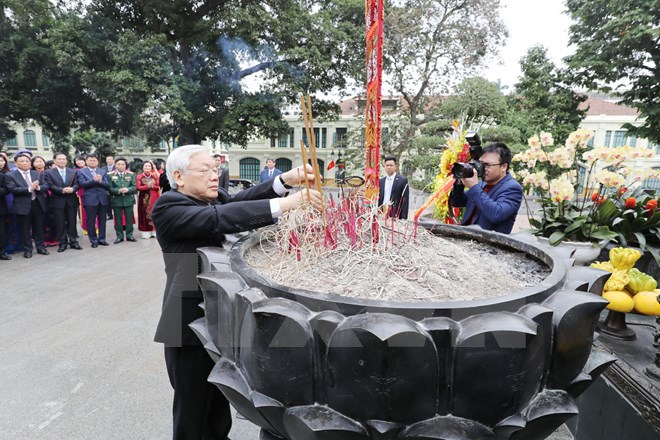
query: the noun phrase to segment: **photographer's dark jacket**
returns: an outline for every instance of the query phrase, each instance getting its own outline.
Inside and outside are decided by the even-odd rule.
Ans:
[[[199,272],[197,248],[207,246],[221,246],[225,239],[224,234],[239,232],[274,224],[269,199],[279,197],[273,189],[273,182],[269,181],[238,193],[232,197],[223,189],[218,190],[219,198],[211,203],[204,202],[185,195],[175,190],[167,191],[156,201],[152,213],[153,222],[158,233],[157,238],[162,250],[167,278],[161,314],[156,333],[155,340],[171,347],[202,345],[187,324],[205,315],[199,305],[203,300],[196,278]]]
[[[481,181],[466,192],[462,184],[456,184],[451,194],[451,202],[453,207],[465,207],[462,224],[475,224],[486,230],[491,230],[507,234],[511,232],[522,201],[523,193],[521,185],[507,172],[504,178],[491,188],[488,192],[484,191],[485,182]]]

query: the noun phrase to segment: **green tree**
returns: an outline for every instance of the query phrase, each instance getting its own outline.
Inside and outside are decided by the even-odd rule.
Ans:
[[[405,116],[407,122],[401,136],[390,152],[397,156],[410,149],[420,127],[431,121],[446,117],[436,109],[440,103],[434,96],[451,91],[453,87],[487,59],[488,55],[495,54],[507,36],[505,27],[499,16],[500,0],[410,0],[402,3],[395,3],[387,9],[385,29],[384,69],[392,79],[394,92],[403,97],[404,105],[401,111]]]
[[[573,90],[565,71],[556,67],[547,57],[547,50],[541,46],[535,46],[530,49],[520,62],[522,75],[515,87],[515,92],[509,99],[510,112],[503,120],[503,125],[517,128],[521,133],[522,137],[521,142],[525,142],[528,138],[542,130],[551,132],[557,141],[563,142],[571,132],[578,128],[580,123],[586,114],[586,110],[579,110],[580,104],[586,100],[586,96],[580,94]]]
[[[108,123],[114,119],[96,97],[85,88],[81,81],[81,73],[59,59],[53,45],[53,37],[64,22],[65,12],[50,0],[0,0],[0,136],[5,138],[15,135],[6,129],[10,121],[22,123],[33,120],[44,128],[52,139],[65,141],[72,127],[95,124],[98,120],[105,119]]]
[[[575,54],[567,58],[568,65],[572,68],[574,76],[579,83],[591,89],[599,89],[606,92],[613,92],[622,99],[623,103],[639,110],[641,118],[645,118],[644,122],[639,128],[627,124],[624,128],[640,137],[660,143],[660,5],[657,0],[567,0],[566,5],[574,23],[570,28],[570,43],[576,46]]]
[[[484,144],[495,142],[501,142],[506,144],[512,151],[523,146],[520,144],[521,140],[521,134],[518,128],[502,125],[487,127],[479,131],[480,136]]]
[[[103,132],[97,132],[93,130],[82,130],[74,133],[71,142],[75,154],[90,153],[95,152],[100,155],[100,160],[102,160],[108,155],[116,155],[118,150],[119,144],[113,137],[111,133]]]
[[[479,130],[484,124],[489,125],[495,124],[502,120],[507,111],[506,99],[500,90],[498,85],[482,77],[471,77],[463,80],[457,87],[455,93],[447,97],[440,107],[440,112],[444,115],[456,119],[465,118],[465,125],[474,130]]]
[[[127,132],[156,120],[171,120],[182,143],[198,143],[205,137],[245,145],[251,136],[271,136],[289,129],[282,120],[281,109],[286,103],[296,103],[301,93],[327,92],[336,87],[342,88],[364,63],[363,32],[364,3],[353,0],[341,0],[333,3],[292,0],[247,1],[236,3],[208,0],[201,1],[175,0],[168,2],[153,0],[100,0],[89,4],[84,10],[71,12],[57,34],[54,42],[59,62],[81,73],[83,87],[109,110],[110,120],[99,119],[96,126],[105,128],[113,124],[117,132]],[[254,91],[244,89],[244,79],[256,76]],[[315,101],[315,114],[330,106],[326,103]]]

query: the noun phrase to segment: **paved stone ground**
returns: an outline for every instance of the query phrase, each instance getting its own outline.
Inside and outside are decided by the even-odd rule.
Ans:
[[[94,249],[83,239],[84,250],[57,253],[53,247],[49,256],[34,255],[30,261],[15,253],[12,261],[0,261],[0,278],[2,282],[0,293],[0,351],[0,439],[82,439],[171,439],[171,391],[163,359],[162,346],[152,341],[160,309],[165,279],[160,251],[155,238]],[[248,421],[235,418],[232,440],[254,440],[258,438],[258,429]],[[572,439],[564,429],[553,436],[555,440]],[[109,232],[109,241],[114,240],[114,232]]]
[[[82,239],[83,250],[58,253],[52,247],[50,256],[34,255],[30,261],[15,253],[12,261],[1,261],[0,271],[3,287],[0,293],[0,386],[0,439],[171,439],[171,404],[172,392],[166,373],[161,345],[152,341],[160,310],[165,279],[159,247],[154,238],[93,249]],[[258,438],[258,429],[249,422],[237,419],[231,435],[234,440],[250,440]],[[109,242],[114,238],[114,232],[109,232]]]

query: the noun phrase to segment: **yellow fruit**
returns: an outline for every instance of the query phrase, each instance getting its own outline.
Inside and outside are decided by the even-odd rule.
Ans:
[[[632,311],[635,304],[632,298],[626,293],[622,291],[604,291],[602,296],[610,302],[607,308],[614,311],[622,312],[626,313]]]
[[[660,295],[660,289],[656,289],[655,291],[643,291],[636,294],[633,298],[634,303],[634,307],[637,312],[645,315],[654,316],[660,316],[660,302],[658,302],[658,298]]]

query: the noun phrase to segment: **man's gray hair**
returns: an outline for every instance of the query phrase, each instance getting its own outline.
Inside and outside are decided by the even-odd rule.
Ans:
[[[168,180],[172,189],[176,189],[177,187],[174,176],[174,172],[178,170],[183,174],[186,173],[190,163],[190,158],[195,155],[203,152],[208,153],[208,149],[201,145],[196,145],[187,145],[176,148],[167,158],[166,167],[166,172]]]

